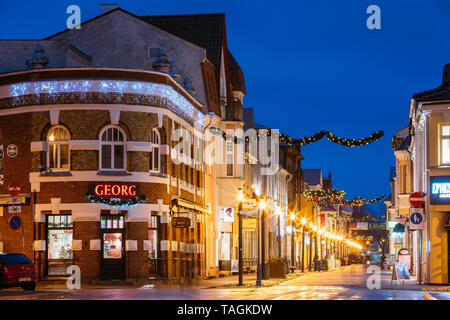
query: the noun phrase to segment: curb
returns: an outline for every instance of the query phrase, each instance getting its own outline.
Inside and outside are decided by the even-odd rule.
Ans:
[[[43,294],[36,293],[36,294],[13,296],[0,296],[0,301],[3,300],[31,300],[48,299],[55,298],[70,297],[74,296],[72,292],[65,292],[57,291],[59,292],[41,293]]]
[[[426,293],[423,293],[423,298],[426,300],[438,300],[438,299],[434,297],[430,294]]]
[[[432,288],[421,288],[421,291],[434,291],[438,292],[436,291],[443,292],[450,292],[450,288],[434,288],[436,289]]]

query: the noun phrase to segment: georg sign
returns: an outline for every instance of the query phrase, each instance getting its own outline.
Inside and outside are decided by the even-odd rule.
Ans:
[[[130,197],[135,197],[137,194],[137,186],[135,185],[117,184],[96,184],[93,189],[95,195],[100,196],[109,196]]]

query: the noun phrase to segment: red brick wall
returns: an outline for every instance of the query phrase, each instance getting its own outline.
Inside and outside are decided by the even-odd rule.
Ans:
[[[82,240],[82,251],[74,251],[74,260],[75,264],[79,265],[81,270],[81,277],[83,281],[95,279],[99,279],[100,269],[100,264],[101,250],[98,251],[94,250],[90,250],[90,240],[95,239],[101,239],[100,230],[100,221],[74,221],[73,226],[73,239],[78,240]]]

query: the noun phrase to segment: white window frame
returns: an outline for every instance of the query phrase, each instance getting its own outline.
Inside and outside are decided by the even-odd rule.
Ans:
[[[153,173],[159,173],[161,170],[161,138],[159,133],[157,129],[153,129],[150,134],[150,138],[151,146],[150,152],[151,162],[153,167],[148,169]],[[157,166],[157,170],[155,170],[154,151],[156,149],[158,149]],[[153,135],[154,133],[158,141],[158,143],[154,143]]]
[[[70,133],[66,127],[59,125],[55,126],[53,126],[48,132],[46,141],[47,143],[47,157],[46,162],[47,170],[52,171],[70,171]],[[52,132],[56,130],[57,129],[62,129],[66,131],[68,135],[68,140],[54,141],[50,141],[49,138]],[[68,145],[68,168],[61,168],[61,145]],[[51,145],[57,145],[57,155],[56,159],[57,163],[55,168],[50,168],[50,159],[51,153],[50,149]]]
[[[102,171],[126,171],[127,169],[126,155],[127,153],[126,147],[127,137],[123,129],[118,126],[110,125],[103,128],[100,133],[99,138],[99,169]],[[105,132],[111,128],[116,129],[123,134],[123,141],[102,141],[102,137]],[[114,168],[114,145],[123,145],[123,168]],[[104,145],[111,145],[111,168],[102,168],[102,159],[103,155],[102,146]]]
[[[448,140],[450,143],[450,135],[443,135],[442,132],[444,127],[449,127],[449,131],[450,129],[450,123],[443,123],[439,125],[439,140],[440,146],[440,162],[441,166],[448,166],[450,165],[450,161],[448,162],[444,162],[443,159],[443,144],[444,140]]]

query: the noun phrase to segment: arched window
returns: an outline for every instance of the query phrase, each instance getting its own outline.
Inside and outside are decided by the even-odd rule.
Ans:
[[[47,157],[47,168],[50,170],[70,170],[69,141],[69,133],[67,129],[60,126],[58,126],[51,129],[47,137],[48,148]]]
[[[159,172],[160,170],[160,154],[159,150],[160,146],[160,139],[158,131],[155,129],[151,131],[151,135],[150,140],[151,144],[150,153],[149,157],[150,171],[155,172]]]
[[[125,135],[122,130],[114,126],[110,126],[102,130],[100,134],[100,170],[125,170],[126,159],[125,142],[126,142]]]

